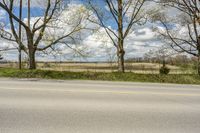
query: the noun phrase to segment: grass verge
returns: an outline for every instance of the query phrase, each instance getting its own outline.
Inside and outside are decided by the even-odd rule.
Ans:
[[[115,81],[124,81],[139,82],[143,82],[162,83],[167,83],[186,84],[200,84],[200,76],[192,74],[172,74],[168,75],[150,74],[145,74],[125,73],[116,73],[118,72],[112,73],[90,72],[73,72],[61,71],[63,72],[58,71],[38,70],[27,70],[25,69],[21,70],[8,68],[0,68],[0,77],[22,78],[36,78],[53,79],[72,80],[96,80]]]

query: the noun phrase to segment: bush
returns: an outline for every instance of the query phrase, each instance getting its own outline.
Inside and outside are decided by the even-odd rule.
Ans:
[[[160,74],[165,75],[169,74],[170,70],[169,68],[165,67],[161,67],[160,70]]]

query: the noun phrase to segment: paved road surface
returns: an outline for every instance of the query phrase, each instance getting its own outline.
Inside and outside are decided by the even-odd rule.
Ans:
[[[184,85],[169,85],[153,84],[109,82],[76,81],[32,81],[18,80],[0,79],[0,133],[200,133],[200,86]]]

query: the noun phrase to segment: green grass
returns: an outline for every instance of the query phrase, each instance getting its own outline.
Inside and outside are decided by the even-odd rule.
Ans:
[[[36,78],[53,79],[72,80],[96,80],[115,81],[123,81],[140,82],[144,82],[163,83],[168,83],[187,84],[200,84],[200,76],[192,74],[172,74],[168,75],[150,74],[145,74],[125,73],[116,73],[118,72],[112,73],[90,72],[76,72],[58,71],[38,70],[25,70],[27,69],[22,70],[7,68],[0,68],[0,77],[4,77],[21,78]]]

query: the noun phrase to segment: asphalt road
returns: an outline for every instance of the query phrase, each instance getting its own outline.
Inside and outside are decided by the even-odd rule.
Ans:
[[[78,81],[34,81],[18,80],[0,79],[0,133],[200,133],[200,86],[185,85],[155,84],[134,83],[106,82]]]

